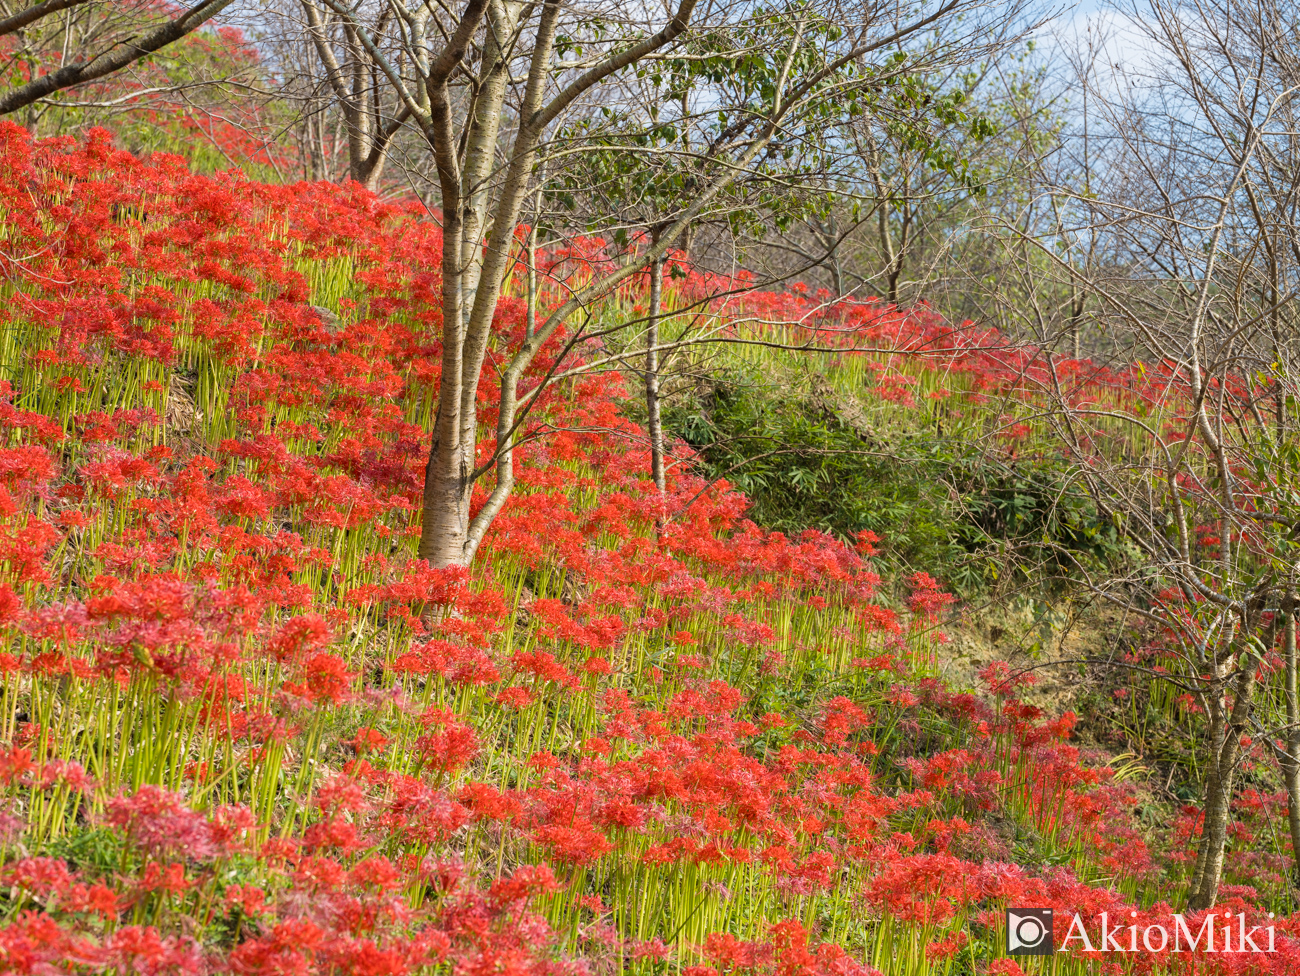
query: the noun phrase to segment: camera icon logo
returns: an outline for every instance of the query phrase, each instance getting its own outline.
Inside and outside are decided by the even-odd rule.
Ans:
[[[1007,909],[1007,954],[1013,956],[1050,956],[1053,952],[1053,915],[1051,909]]]

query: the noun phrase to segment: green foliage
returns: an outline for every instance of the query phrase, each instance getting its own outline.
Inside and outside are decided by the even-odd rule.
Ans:
[[[700,452],[709,477],[723,477],[748,495],[753,505],[748,515],[758,524],[790,533],[813,527],[847,538],[865,529],[888,535],[890,555],[906,564],[933,565],[937,559],[951,563],[960,553],[960,546],[937,526],[952,513],[944,495],[923,491],[924,477],[945,461],[933,449],[942,445],[931,438],[904,437],[897,457],[881,452],[850,427],[822,411],[801,392],[762,387],[755,376],[736,371],[715,379],[713,387],[689,404],[672,405],[664,417],[670,430]]]
[[[979,192],[987,175],[973,164],[973,153],[1004,126],[985,105],[970,98],[971,81],[963,77],[935,77],[932,55],[943,43],[936,37],[921,42],[915,51],[878,52],[875,61],[839,60],[854,43],[838,20],[807,8],[793,19],[785,9],[757,7],[735,22],[692,36],[670,57],[638,66],[628,84],[633,95],[618,105],[606,105],[560,130],[555,143],[581,146],[551,178],[546,201],[570,220],[610,235],[622,247],[633,229],[671,223],[701,190],[738,163],[722,147],[742,146],[776,114],[780,116],[779,131],[760,154],[748,162],[697,221],[724,224],[736,235],[761,241],[811,218],[825,218],[838,199],[855,207],[870,187],[849,130],[860,123],[882,128],[925,167],[944,174],[970,194]],[[627,225],[610,232],[611,213]]]
[[[1000,456],[983,448],[964,428],[945,433],[942,415],[932,423],[915,414],[879,430],[865,430],[844,417],[826,397],[796,378],[781,386],[762,382],[757,372],[741,367],[717,374],[686,398],[673,401],[665,412],[666,428],[700,453],[701,470],[708,478],[724,478],[752,500],[749,515],[758,525],[792,534],[813,527],[849,540],[866,529],[880,535],[882,556],[892,572],[929,571],[968,595],[998,583],[1032,580],[1050,585],[1084,563],[1113,560],[1120,554],[1117,528],[1097,518],[1092,501],[1068,484],[1063,466],[1052,458]]]
[[[71,870],[82,871],[93,874],[110,873],[121,865],[125,856],[125,839],[119,832],[107,827],[90,827],[79,824],[65,836],[53,839],[47,846],[48,855],[66,862]]]

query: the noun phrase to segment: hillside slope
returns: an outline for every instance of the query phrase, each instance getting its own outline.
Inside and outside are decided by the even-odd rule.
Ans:
[[[1006,904],[1162,918],[1180,883],[1189,837],[1165,837],[1151,850],[1133,818],[1134,790],[1069,743],[1074,716],[1049,717],[1020,701],[1005,668],[989,667],[981,694],[934,678],[944,638],[933,627],[952,599],[924,572],[910,578],[903,608],[884,601],[867,539],[856,550],[819,531],[784,537],[746,522],[743,495],[676,468],[663,508],[649,486],[643,434],[620,413],[621,378],[597,373],[547,394],[544,435],[522,448],[520,486],[471,572],[432,570],[412,558],[425,443],[438,377],[437,228],[354,187],[257,185],[232,176],[197,178],[166,156],[144,163],[96,139],[33,146],[19,127],[0,122],[0,359],[2,624],[3,954],[5,972],[483,973],[898,974],[1019,973],[1002,955]],[[1198,972],[1300,972],[1296,922],[1283,921],[1272,955],[1197,959]],[[1191,971],[1177,956],[1126,955],[1124,972]],[[1222,907],[1260,921],[1268,908],[1242,887]],[[1052,973],[1093,972],[1089,959],[1056,956]]]

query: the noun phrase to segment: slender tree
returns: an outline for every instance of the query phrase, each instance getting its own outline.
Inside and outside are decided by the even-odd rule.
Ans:
[[[1117,527],[1131,555],[1120,571],[1086,580],[1098,595],[1149,621],[1167,636],[1168,654],[1155,675],[1192,695],[1202,713],[1203,827],[1186,897],[1192,910],[1213,907],[1223,879],[1233,800],[1249,736],[1262,732],[1282,767],[1294,815],[1298,806],[1293,599],[1286,581],[1293,577],[1300,531],[1298,433],[1285,405],[1296,398],[1300,339],[1293,308],[1300,293],[1300,244],[1292,231],[1300,211],[1300,55],[1288,12],[1270,0],[1148,1],[1137,18],[1158,56],[1147,69],[1154,78],[1088,78],[1090,131],[1077,136],[1106,146],[1087,166],[1062,170],[1042,189],[1041,220],[1007,223],[1008,253],[1025,257],[1023,279],[1038,277],[1046,300],[1023,303],[1023,328],[1036,338],[1047,419],[1104,524]],[[1102,402],[1083,396],[1079,370],[1063,370],[1048,351],[1054,344],[1073,344],[1074,319],[1079,294],[1085,295],[1118,347],[1116,367],[1129,370],[1131,387]],[[1284,642],[1285,679],[1273,678],[1265,663],[1279,638]],[[1075,242],[1097,239],[1107,261],[1077,260]]]
[[[884,8],[868,4],[846,15],[843,8],[802,3],[759,9],[744,5],[698,7],[698,0],[680,0],[655,23],[639,23],[625,11],[572,6],[562,0],[534,4],[504,0],[470,0],[455,17],[434,16],[424,3],[397,4],[382,37],[342,0],[309,0],[330,11],[372,59],[427,142],[438,176],[443,243],[441,387],[425,478],[420,555],[434,566],[467,565],[514,488],[514,440],[524,403],[520,380],[543,346],[562,332],[575,313],[651,266],[711,207],[726,205],[729,188],[782,157],[813,129],[823,129],[847,110],[862,111],[893,82],[926,71],[947,58],[978,56],[991,33],[972,13],[978,8],[967,0]],[[694,178],[665,219],[658,242],[623,257],[617,266],[575,290],[512,347],[495,327],[497,305],[517,256],[514,233],[544,157],[584,151],[582,140],[572,135],[575,115],[588,112],[587,139],[602,116],[593,108],[602,96],[616,97],[618,81],[628,73],[657,71],[693,38],[719,97],[706,135],[692,151]],[[503,355],[495,448],[484,458],[479,453],[478,392],[489,347]],[[942,22],[952,24],[949,42],[913,58],[905,48],[910,39]],[[472,486],[488,473],[496,476],[484,505],[471,511]]]
[[[389,88],[376,66],[363,49],[356,28],[346,20],[339,31],[332,30],[334,14],[327,9],[322,11],[315,3],[306,0],[302,5],[305,12],[308,34],[344,122],[348,152],[348,176],[372,191],[378,189],[394,140],[411,114],[410,107],[400,101],[390,107],[384,103]],[[393,8],[382,7],[369,25],[372,35],[382,36]],[[337,47],[334,36],[339,35]]]

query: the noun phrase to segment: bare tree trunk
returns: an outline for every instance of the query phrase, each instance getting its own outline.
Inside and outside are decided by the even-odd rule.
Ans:
[[[660,256],[651,263],[645,363],[645,392],[647,415],[647,428],[651,451],[651,473],[658,493],[662,497],[666,488],[664,464],[664,444],[661,418],[659,386],[658,328],[662,299],[662,279],[666,257]]]
[[[695,240],[696,234],[696,227],[692,224],[686,228],[681,237],[679,249],[682,253],[685,259],[689,262]]]
[[[1216,794],[1217,762],[1212,758],[1208,771],[1203,808],[1202,836],[1188,894],[1190,908],[1194,907],[1203,883],[1210,846],[1210,807]],[[1208,754],[1212,757],[1217,757],[1220,753],[1225,725],[1222,696],[1209,695],[1211,707]]]
[[[1295,590],[1289,589],[1285,601],[1285,614],[1284,645],[1285,665],[1284,680],[1287,728],[1285,743],[1286,757],[1282,764],[1288,803],[1288,819],[1293,855],[1293,887],[1300,887],[1300,698],[1297,687],[1297,639]]]
[[[896,286],[898,273],[896,269],[898,262],[891,229],[889,223],[889,204],[877,177],[877,193],[879,198],[878,219],[878,230],[880,245],[884,258],[887,280],[887,299],[892,303],[896,302],[897,291]]]
[[[882,203],[880,208],[879,229],[882,246],[886,257],[886,270],[887,300],[892,304],[897,304],[899,300],[899,282],[904,269],[904,263],[910,243],[911,219],[910,205],[906,199],[901,212],[899,241],[895,243],[889,221],[888,206]]]
[[[905,195],[901,212],[899,240],[896,253],[888,275],[888,299],[891,304],[897,304],[899,300],[899,294],[898,285],[904,269],[904,261],[908,256],[911,243],[911,236],[914,214],[910,197]]]
[[[466,137],[465,163],[462,175],[462,198],[465,202],[465,228],[461,264],[465,278],[464,287],[466,295],[475,295],[484,261],[484,237],[491,232],[490,194],[493,173],[497,166],[496,151],[510,71],[510,53],[502,47],[515,32],[523,4],[517,1],[489,0],[482,66],[478,80],[478,92],[474,100]],[[468,315],[474,306],[467,301],[465,310]],[[504,247],[509,250],[509,236]]]
[[[1241,738],[1248,722],[1255,681],[1255,667],[1253,661],[1239,671],[1236,677],[1232,710],[1225,718],[1221,706],[1213,722],[1219,732],[1219,738],[1212,737],[1211,763],[1207,780],[1205,804],[1205,818],[1196,876],[1189,897],[1188,908],[1194,911],[1211,908],[1215,904],[1223,870],[1231,801],[1237,765],[1241,756]]]
[[[309,151],[307,155],[309,170],[306,178],[310,181],[327,179],[327,172],[323,138],[323,127],[317,114],[308,119],[307,136]]]
[[[1081,341],[1082,319],[1086,301],[1086,293],[1079,288],[1077,282],[1071,281],[1071,312],[1070,323],[1072,350],[1072,358],[1076,360],[1081,359]]]
[[[423,492],[423,515],[418,553],[420,558],[439,568],[467,563],[464,553],[468,532],[475,454],[475,429],[462,423],[460,392],[464,385],[464,366],[461,349],[466,329],[462,311],[464,302],[462,270],[454,260],[444,260],[443,296],[443,344],[439,399]],[[462,210],[458,205],[445,211],[443,230],[444,254],[458,254],[463,229]],[[444,198],[453,196],[444,183]]]
[[[302,0],[312,41],[325,72],[326,79],[340,106],[346,130],[348,147],[348,176],[372,192],[377,191],[393,140],[411,113],[408,107],[402,107],[394,117],[384,122],[377,78],[372,66],[367,70],[364,45],[358,25],[348,20],[343,20],[343,33],[351,70],[349,79],[330,45],[326,21],[313,0]],[[389,14],[385,10],[374,29],[381,34]]]
[[[442,423],[441,411],[435,431],[435,438],[427,466],[423,495],[423,509],[422,528],[418,552],[420,558],[437,568],[467,564],[464,552],[468,534],[473,465],[471,457],[450,437],[449,424]]]
[[[844,294],[842,265],[839,248],[840,238],[838,222],[833,210],[823,223],[814,216],[808,220],[808,224],[814,238],[826,254],[818,264],[825,269],[830,279],[830,286],[834,295],[838,298]]]

